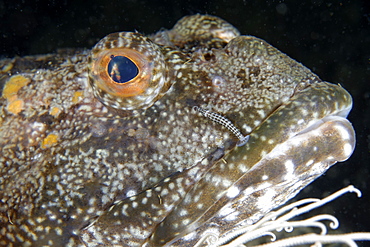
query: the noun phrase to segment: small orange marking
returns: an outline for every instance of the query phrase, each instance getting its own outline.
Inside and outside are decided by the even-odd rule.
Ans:
[[[54,134],[49,134],[48,136],[44,138],[42,142],[41,147],[42,148],[44,149],[52,146],[56,144],[58,140],[58,135]]]
[[[50,111],[50,115],[54,116],[54,117],[58,115],[59,115],[59,114],[61,111],[61,109],[57,107],[52,107]]]
[[[8,102],[7,109],[8,111],[16,115],[20,112],[22,111],[24,104],[23,100],[19,99],[18,100],[15,94],[15,97],[11,97],[11,98],[15,98],[14,99]]]
[[[76,91],[74,94],[73,99],[72,97],[72,102],[76,104],[77,103],[81,100],[83,95],[83,91]]]
[[[23,87],[29,84],[31,80],[21,75],[14,75],[16,76],[12,76],[6,83],[4,87],[2,96],[6,99],[7,99],[12,96],[17,94],[18,91]]]

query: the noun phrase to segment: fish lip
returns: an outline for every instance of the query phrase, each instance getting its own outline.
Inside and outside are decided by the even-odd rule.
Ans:
[[[303,130],[295,134],[292,138],[298,137],[306,135],[309,136],[311,131],[313,135],[318,135],[314,132],[319,131],[322,133],[328,132],[325,135],[329,136],[332,135],[331,130],[338,134],[336,143],[341,146],[338,146],[338,150],[341,149],[342,153],[336,157],[336,162],[341,162],[347,160],[352,154],[355,148],[356,142],[356,138],[354,128],[350,122],[347,118],[340,114],[330,115],[318,120]],[[321,130],[325,127],[325,131]]]
[[[320,119],[315,119],[309,122],[305,128],[299,132],[292,136],[294,136],[301,135],[317,128],[323,124],[327,122],[334,121],[343,121],[344,119],[348,121],[347,118],[352,108],[352,103],[347,106],[336,111],[331,114],[324,117]]]
[[[353,103],[351,99],[351,103],[335,112],[329,115],[330,116],[337,116],[345,118],[347,118],[347,117],[352,109],[353,105]]]

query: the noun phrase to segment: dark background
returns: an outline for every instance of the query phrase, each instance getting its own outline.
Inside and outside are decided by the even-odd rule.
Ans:
[[[302,192],[299,197],[321,197],[337,190],[349,184],[353,184],[363,192],[363,198],[357,198],[354,194],[346,195],[332,203],[326,209],[326,213],[337,215],[344,231],[370,231],[370,130],[370,84],[369,80],[370,38],[370,10],[368,0],[328,1],[265,1],[231,0],[188,1],[154,0],[126,0],[118,1],[96,0],[87,2],[61,0],[51,1],[0,1],[0,54],[4,57],[8,57],[55,52],[58,48],[71,47],[91,48],[99,39],[112,32],[136,30],[148,34],[155,32],[162,28],[170,28],[184,15],[199,13],[216,15],[226,20],[239,29],[241,33],[260,37],[312,70],[324,80],[340,84],[350,92],[354,99],[354,107],[349,117],[355,128],[357,135],[357,147],[352,157],[347,161],[336,165]]]

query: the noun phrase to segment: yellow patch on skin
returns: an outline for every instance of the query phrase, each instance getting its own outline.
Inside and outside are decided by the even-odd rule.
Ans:
[[[19,99],[18,100],[16,95],[13,96],[8,99],[7,110],[12,113],[16,115],[17,114],[23,110],[24,103],[23,100]],[[10,99],[12,100],[9,100]]]
[[[31,80],[21,75],[15,75],[10,78],[4,86],[3,92],[2,96],[6,99],[10,98],[12,96],[17,94],[20,89],[30,83]]]
[[[12,69],[14,65],[12,64],[14,63],[9,63],[7,64],[1,68],[1,73],[6,73]]]
[[[50,115],[54,116],[54,117],[58,115],[59,115],[59,114],[61,111],[61,109],[57,107],[52,107],[50,111]]]
[[[41,147],[42,148],[44,149],[52,146],[56,144],[58,140],[58,135],[54,134],[49,134],[48,136],[44,138],[42,142]]]
[[[83,95],[83,91],[76,91],[74,94],[73,99],[72,97],[72,102],[76,104],[77,103],[81,100]]]

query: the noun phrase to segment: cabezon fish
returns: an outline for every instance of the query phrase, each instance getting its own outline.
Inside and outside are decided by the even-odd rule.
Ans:
[[[97,43],[91,51],[63,51],[53,54],[1,60],[1,81],[3,85],[0,114],[1,177],[0,182],[0,244],[11,246],[115,246],[192,246],[208,231],[223,235],[243,223],[252,224],[272,209],[284,203],[338,161],[347,160],[355,146],[354,130],[346,118],[352,106],[351,96],[340,86],[322,81],[309,70],[260,39],[239,34],[238,30],[220,18],[206,15],[195,15],[182,18],[173,28],[148,36],[135,32],[123,32],[110,34]]]

